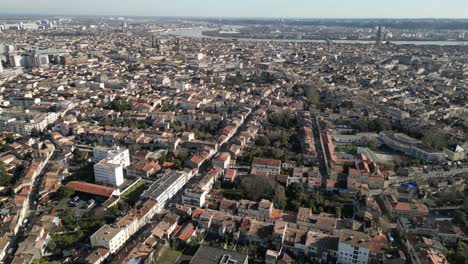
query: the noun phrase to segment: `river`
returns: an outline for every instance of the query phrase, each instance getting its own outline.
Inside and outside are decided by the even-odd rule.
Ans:
[[[181,29],[171,30],[162,34],[167,35],[174,35],[186,37],[196,38],[219,39],[227,39],[225,40],[234,39],[231,37],[221,37],[207,36],[202,34],[203,31],[210,30],[209,28],[191,28],[189,29]],[[448,46],[468,46],[468,41],[391,41],[392,44],[401,45],[417,45]],[[292,39],[266,39],[234,38],[240,41],[267,42],[291,42],[314,43],[326,43],[326,40],[314,40],[304,39],[300,40]],[[333,43],[342,44],[374,44],[376,41],[356,40],[332,40]]]

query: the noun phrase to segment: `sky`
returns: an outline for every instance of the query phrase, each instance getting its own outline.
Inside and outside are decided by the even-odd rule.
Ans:
[[[19,14],[97,15],[124,16],[173,16],[196,17],[278,17],[287,18],[291,17],[308,18],[468,18],[468,0],[0,0],[0,13]]]

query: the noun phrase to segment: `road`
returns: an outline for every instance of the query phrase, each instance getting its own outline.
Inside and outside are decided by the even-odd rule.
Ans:
[[[28,221],[27,222],[26,226],[21,226],[17,234],[12,237],[11,241],[10,248],[14,248],[16,252],[18,244],[24,240],[29,234],[35,222],[35,215],[37,208],[37,204],[39,196],[39,192],[44,175],[49,169],[51,165],[51,162],[57,160],[57,151],[54,150],[50,158],[39,174],[35,179],[30,192],[29,197],[29,201],[28,208],[24,219]],[[4,261],[5,264],[11,263],[14,253],[11,255],[7,255]]]
[[[148,237],[152,229],[158,224],[158,220],[151,222],[143,227],[139,232],[130,239],[127,242],[116,254],[109,257],[107,261],[109,263],[121,263],[124,258],[130,253],[133,248]],[[258,109],[258,105],[250,112],[236,131],[225,143],[221,145],[211,158],[204,161],[201,165],[199,169],[198,174],[202,175],[209,171],[212,168],[211,161],[220,151],[226,151],[234,138],[247,128],[247,126],[252,119],[255,113]],[[182,189],[167,202],[166,209],[170,209],[172,204],[181,202],[183,192],[186,186],[189,186],[196,183],[201,179],[198,177],[193,177]]]
[[[322,142],[320,132],[318,125],[317,118],[313,115],[312,125],[316,151],[317,153],[317,161],[319,169],[321,175],[323,180],[325,180],[329,178],[328,170],[326,161],[325,160],[325,154],[324,154]]]
[[[134,248],[145,241],[150,235],[152,230],[156,227],[157,223],[157,220],[146,225],[141,229],[134,235],[129,239],[122,249],[121,249],[114,255],[110,258],[109,257],[108,263],[114,264],[118,264],[123,263],[123,261]]]

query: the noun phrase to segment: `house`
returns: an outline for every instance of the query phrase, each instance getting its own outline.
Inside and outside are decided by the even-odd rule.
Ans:
[[[180,217],[177,215],[173,213],[167,213],[163,218],[152,231],[152,234],[160,239],[165,239],[167,240],[171,238],[171,234],[173,233],[177,226],[178,221]]]
[[[144,160],[142,160],[138,162],[127,167],[127,176],[141,178],[141,177],[146,178],[150,177],[152,175],[161,170],[161,166],[155,162],[151,162]]]
[[[397,229],[401,237],[404,238],[414,235],[424,236],[436,239],[440,241],[445,244],[454,245],[459,240],[460,234],[452,223],[448,220],[438,220],[432,217],[399,217],[397,221]]]
[[[189,160],[185,161],[185,165],[189,167],[190,168],[200,168],[200,167],[204,161],[204,158],[199,155],[195,154],[197,155],[193,155]]]
[[[425,216],[429,214],[429,210],[425,204],[419,203],[400,202],[393,194],[388,194],[382,193],[380,196],[383,202],[384,207],[391,217],[395,218],[400,216],[406,217]]]
[[[231,156],[229,152],[222,152],[216,157],[212,160],[212,165],[223,169],[227,169],[229,166],[231,162]]]
[[[245,216],[253,218],[262,221],[267,221],[270,217],[271,213],[273,209],[273,203],[270,201],[264,199],[259,202],[255,202],[247,200],[240,200],[238,204],[238,209],[237,214],[244,217]]]
[[[274,225],[263,222],[257,221],[253,221],[251,225],[249,230],[246,235],[246,240],[252,243],[253,242],[255,243],[266,244],[271,241],[273,237]]]
[[[281,174],[281,160],[270,159],[258,158],[254,158],[253,162],[252,163],[252,167],[251,174],[263,173],[274,174]]]
[[[219,211],[227,213],[234,215],[237,213],[237,209],[238,203],[237,201],[231,200],[224,198],[223,197],[219,204]]]
[[[195,227],[192,223],[187,223],[179,229],[175,235],[175,239],[183,242],[186,243],[190,242],[191,238],[195,235],[196,228]]]
[[[446,149],[445,150],[445,154],[446,154],[448,159],[452,161],[460,161],[465,159],[466,155],[466,151],[461,146],[454,144],[452,145],[451,145]]]
[[[435,240],[430,239],[422,236],[411,236],[404,240],[406,249],[408,253],[412,263],[419,264],[447,264],[448,262],[443,252],[445,252],[445,248],[441,244]]]
[[[104,262],[106,258],[110,255],[110,253],[108,249],[103,247],[97,247],[99,248],[95,248],[85,259],[85,263],[90,264],[99,264]]]
[[[237,174],[237,170],[233,169],[225,169],[224,176],[223,180],[227,182],[234,182],[236,180]]]

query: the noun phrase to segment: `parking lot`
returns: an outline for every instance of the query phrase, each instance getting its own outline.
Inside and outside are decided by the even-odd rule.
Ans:
[[[102,200],[98,198],[89,196],[87,195],[75,194],[69,198],[64,198],[59,201],[55,200],[49,201],[46,206],[48,208],[54,208],[58,211],[64,211],[69,208],[69,209],[73,210],[74,215],[79,217],[83,215],[97,207],[101,204]],[[90,201],[90,200],[94,200],[94,203]]]

